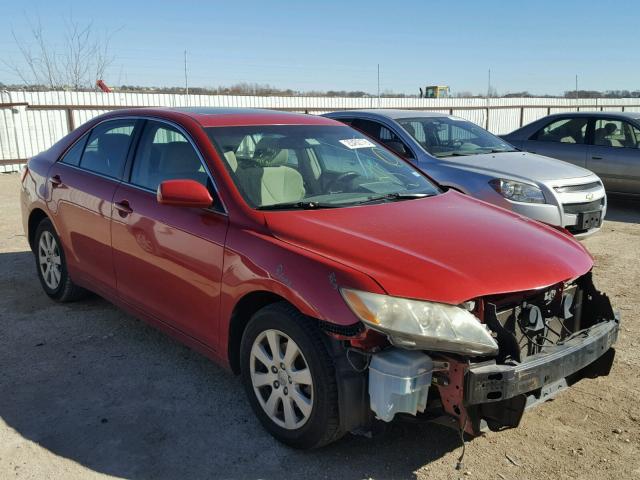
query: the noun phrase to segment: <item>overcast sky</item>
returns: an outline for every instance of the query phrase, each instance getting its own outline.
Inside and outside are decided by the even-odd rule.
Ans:
[[[420,85],[449,84],[453,92],[470,91],[474,93],[486,92],[488,68],[492,70],[492,83],[500,94],[526,90],[535,93],[561,94],[574,88],[577,73],[580,89],[640,89],[640,60],[638,56],[638,27],[640,23],[640,2],[625,0],[610,2],[587,0],[481,1],[477,0],[401,1],[219,1],[142,1],[0,0],[0,60],[17,63],[21,60],[10,30],[27,40],[27,18],[41,20],[52,46],[62,46],[65,20],[71,12],[75,20],[93,23],[97,32],[112,31],[111,52],[115,59],[104,80],[111,85],[184,86],[183,50],[188,50],[189,85],[206,87],[225,86],[240,82],[258,83],[299,90],[360,90],[376,93],[378,62],[381,70],[381,89],[416,94]],[[20,81],[0,62],[0,82],[11,83]]]

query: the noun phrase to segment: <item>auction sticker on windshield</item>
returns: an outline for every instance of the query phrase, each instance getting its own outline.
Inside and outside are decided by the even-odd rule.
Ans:
[[[366,139],[362,138],[354,138],[352,139],[339,140],[342,144],[351,149],[366,148],[374,148],[376,145]]]

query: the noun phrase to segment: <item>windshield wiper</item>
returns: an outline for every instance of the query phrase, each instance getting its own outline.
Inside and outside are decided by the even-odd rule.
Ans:
[[[508,149],[496,149],[492,148],[491,150],[490,148],[490,153],[503,153],[514,152],[518,150]]]
[[[341,205],[309,201],[300,201],[296,202],[292,202],[282,203],[270,205],[265,205],[256,207],[257,210],[275,210],[298,209],[309,209],[332,208],[339,208]]]
[[[407,193],[395,192],[397,193],[383,194],[385,195],[373,196],[369,197],[365,200],[357,202],[358,205],[376,202],[379,201],[395,201],[415,199],[424,198],[434,196],[434,194],[426,193]]]
[[[435,154],[434,154],[436,157],[441,158],[449,157],[454,156],[467,156],[474,155],[478,152],[463,153],[459,152],[449,152],[451,153]]]
[[[481,154],[492,153],[500,153],[513,152],[518,150],[489,149],[491,148],[480,148],[478,150],[466,153],[458,152],[453,152],[442,155],[435,155],[438,157],[443,157],[464,156],[469,156]]]

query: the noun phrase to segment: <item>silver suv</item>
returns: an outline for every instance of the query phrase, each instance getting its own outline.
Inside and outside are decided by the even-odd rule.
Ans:
[[[411,110],[385,110],[334,111],[325,115],[360,130],[410,161],[443,186],[455,189],[480,199],[548,224],[565,228],[578,238],[583,238],[599,230],[605,217],[607,202],[605,191],[600,178],[589,170],[561,161],[518,150],[508,143],[467,120],[446,114]]]

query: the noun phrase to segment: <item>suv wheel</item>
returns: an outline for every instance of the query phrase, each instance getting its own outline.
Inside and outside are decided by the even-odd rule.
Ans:
[[[50,220],[46,217],[39,224],[36,230],[34,240],[34,252],[38,276],[42,286],[46,294],[53,299],[62,302],[66,302],[75,300],[83,296],[87,292],[83,289],[75,285],[69,276],[67,271],[64,252],[59,238]]]
[[[303,315],[292,306],[284,302],[270,305],[258,311],[251,319],[243,335],[241,346],[241,362],[242,380],[251,405],[264,427],[278,440],[293,447],[305,449],[320,447],[338,439],[342,434],[339,425],[337,388],[333,363],[323,342],[322,335],[314,321]]]

